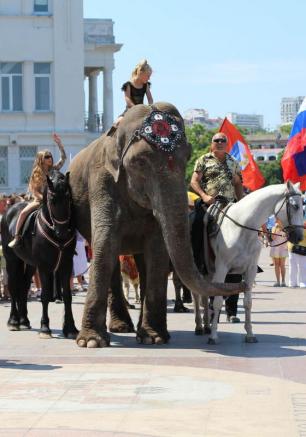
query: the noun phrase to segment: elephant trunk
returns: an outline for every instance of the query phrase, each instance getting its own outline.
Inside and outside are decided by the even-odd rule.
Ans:
[[[204,279],[195,265],[191,245],[187,195],[186,190],[178,191],[177,188],[179,184],[175,183],[172,187],[169,187],[169,181],[163,186],[167,186],[167,193],[163,193],[157,188],[162,186],[159,181],[158,186],[155,186],[153,201],[153,213],[160,224],[167,249],[174,268],[183,283],[193,292],[201,296],[212,296],[217,295],[226,296],[245,291],[245,284],[223,284],[225,283],[215,284],[211,283]],[[184,181],[181,186],[185,187]]]

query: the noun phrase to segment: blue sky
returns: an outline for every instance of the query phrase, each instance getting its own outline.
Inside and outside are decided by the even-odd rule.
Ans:
[[[84,18],[111,18],[114,22],[114,31],[116,42],[124,45],[115,55],[115,68],[113,76],[114,98],[114,116],[119,115],[125,107],[121,85],[130,78],[131,71],[141,58],[147,58],[154,71],[151,80],[154,101],[168,101],[176,105],[182,113],[191,108],[205,108],[211,117],[223,117],[229,112],[264,114],[264,125],[269,128],[274,128],[280,121],[280,102],[282,97],[306,95],[306,1],[302,0],[243,0],[184,0],[157,0],[149,2],[137,0],[84,0]]]

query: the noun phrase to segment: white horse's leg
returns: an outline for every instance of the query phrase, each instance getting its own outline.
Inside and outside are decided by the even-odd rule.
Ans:
[[[215,296],[213,302],[213,317],[211,325],[211,333],[208,340],[208,344],[218,344],[218,336],[217,331],[218,325],[219,315],[221,311],[223,303],[223,296]],[[217,258],[215,264],[217,270],[213,277],[212,282],[216,282],[223,283],[225,279],[227,272],[227,267],[221,264],[221,260]]]
[[[251,318],[252,300],[252,288],[256,275],[257,269],[257,265],[253,266],[250,266],[246,273],[246,277],[245,278],[246,282],[249,286],[249,290],[245,292],[244,296],[243,301],[245,312],[245,322],[244,326],[246,331],[246,335],[245,340],[248,343],[256,343],[257,341],[256,337],[253,333],[252,328]]]
[[[214,310],[213,318],[211,326],[211,333],[209,337],[208,342],[210,344],[217,344],[218,342],[218,338],[217,331],[219,315],[221,311],[223,303],[223,297],[221,296],[215,296],[213,302],[213,312]]]
[[[204,333],[206,334],[210,334],[211,332],[210,324],[209,309],[209,304],[208,297],[203,297],[201,298],[202,302],[203,310],[203,315]]]
[[[200,296],[197,295],[192,293],[193,299],[194,308],[195,322],[195,335],[203,335],[203,329],[201,316],[200,301]]]

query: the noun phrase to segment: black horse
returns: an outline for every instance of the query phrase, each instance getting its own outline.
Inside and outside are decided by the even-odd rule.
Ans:
[[[78,332],[75,326],[71,307],[72,299],[70,287],[70,278],[72,273],[73,259],[76,244],[75,231],[71,216],[72,202],[69,180],[69,174],[65,175],[55,170],[47,179],[47,183],[43,195],[42,206],[36,211],[30,214],[23,227],[22,239],[14,249],[7,246],[13,237],[19,212],[26,206],[27,202],[21,202],[14,205],[4,214],[1,223],[1,228],[3,251],[6,260],[8,277],[8,286],[11,296],[11,310],[9,319],[7,323],[9,330],[29,329],[31,328],[27,313],[27,296],[33,274],[38,267],[42,286],[41,300],[42,304],[42,313],[40,333],[41,338],[51,337],[51,331],[49,327],[48,306],[50,302],[54,301],[54,280],[55,274],[60,279],[65,309],[63,328],[64,337],[75,338]]]

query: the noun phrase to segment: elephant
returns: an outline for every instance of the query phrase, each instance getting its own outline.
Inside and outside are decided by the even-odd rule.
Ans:
[[[192,253],[188,217],[188,204],[185,177],[186,164],[191,154],[191,147],[186,138],[183,120],[176,108],[170,103],[160,102],[153,105],[136,105],[128,110],[114,133],[114,128],[104,134],[78,153],[71,162],[69,170],[76,224],[78,230],[92,246],[93,254],[88,291],[85,302],[81,329],[76,341],[79,347],[104,347],[110,345],[110,337],[106,325],[106,317],[109,287],[117,280],[113,276],[118,270],[118,256],[122,254],[142,254],[144,262],[144,272],[140,274],[145,289],[137,331],[137,341],[147,344],[166,344],[170,337],[167,328],[167,283],[169,264],[169,257],[182,282],[193,292],[202,296],[220,295],[225,296],[244,291],[244,284],[209,284],[195,266]],[[119,324],[121,316],[116,313],[115,304],[112,309],[112,315]],[[117,330],[112,320],[110,330]]]

